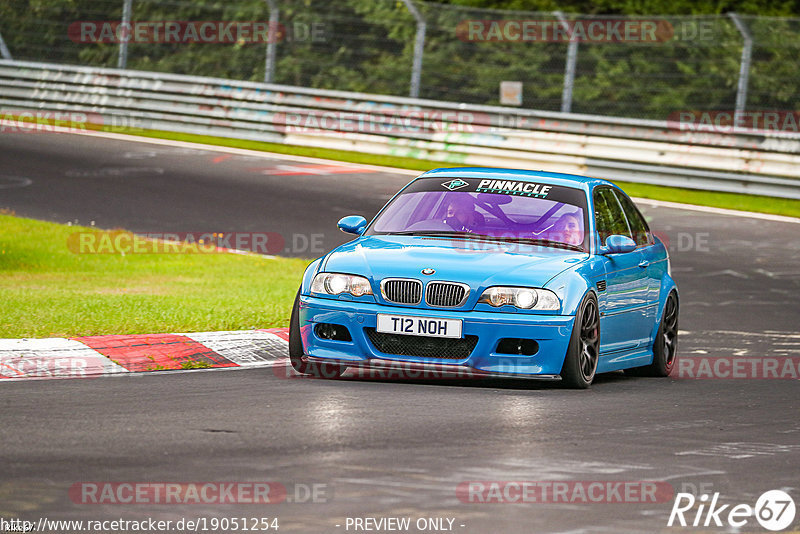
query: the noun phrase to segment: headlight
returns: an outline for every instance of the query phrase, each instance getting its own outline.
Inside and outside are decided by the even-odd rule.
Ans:
[[[336,273],[320,273],[315,276],[311,285],[311,292],[321,294],[336,295],[347,293],[353,296],[358,297],[372,294],[371,286],[367,278],[360,276]]]
[[[544,289],[494,286],[485,290],[478,302],[486,303],[494,307],[499,307],[505,305],[511,305],[521,309],[549,310],[551,311],[560,309],[560,303],[558,298],[554,292]]]

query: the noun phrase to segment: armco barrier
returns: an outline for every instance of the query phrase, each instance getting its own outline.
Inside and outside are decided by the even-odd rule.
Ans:
[[[420,158],[465,165],[519,167],[587,174],[617,180],[800,199],[800,135],[793,133],[767,133],[747,130],[730,133],[678,129],[665,122],[558,113],[334,91],[172,74],[1,60],[0,65],[0,111],[32,110],[85,112],[122,131],[132,127],[237,138]],[[319,120],[326,117],[343,117],[358,117],[358,127],[341,120]]]

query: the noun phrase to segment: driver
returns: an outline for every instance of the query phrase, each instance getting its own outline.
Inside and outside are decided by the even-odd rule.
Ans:
[[[583,234],[578,216],[575,213],[563,214],[554,224],[552,230],[553,238],[561,242],[572,245],[581,245],[583,242]]]
[[[483,216],[475,211],[474,205],[472,199],[467,195],[460,195],[453,198],[448,204],[446,213],[446,217],[444,222],[456,231],[473,232],[484,222]]]

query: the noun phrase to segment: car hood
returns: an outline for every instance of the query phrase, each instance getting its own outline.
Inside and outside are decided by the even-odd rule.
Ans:
[[[379,235],[362,237],[336,248],[327,256],[323,271],[364,275],[378,282],[382,279],[394,277],[463,282],[475,289],[496,285],[542,286],[557,274],[575,265],[588,257],[585,253],[519,244],[474,241],[455,238],[434,238],[428,237]],[[421,274],[422,269],[435,269],[435,274],[428,276]]]

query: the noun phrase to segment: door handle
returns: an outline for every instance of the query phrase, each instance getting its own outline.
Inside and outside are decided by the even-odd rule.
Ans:
[[[645,260],[643,260],[637,265],[641,268],[645,268],[649,266],[650,262],[651,261]]]

